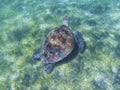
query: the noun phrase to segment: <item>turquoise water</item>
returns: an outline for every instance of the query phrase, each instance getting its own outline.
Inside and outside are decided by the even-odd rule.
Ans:
[[[120,90],[120,0],[62,0],[64,1],[58,0],[4,0],[0,0],[0,90]],[[35,60],[30,60],[33,54],[40,46],[42,44],[48,33],[56,27],[62,24],[63,16],[70,16],[70,21],[69,25],[72,31],[76,31],[76,30],[80,31],[83,36],[87,46],[85,50],[82,54],[78,54],[73,60],[65,64],[55,67],[54,71],[50,74],[46,74],[44,70],[43,63]]]

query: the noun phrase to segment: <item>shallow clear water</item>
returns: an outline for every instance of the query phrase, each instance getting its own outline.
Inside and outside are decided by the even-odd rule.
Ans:
[[[0,90],[120,90],[120,0],[61,0],[4,0],[0,0]],[[85,50],[82,54],[78,54],[73,60],[65,64],[59,66],[55,68],[51,74],[47,74],[44,70],[43,63],[35,60],[30,60],[33,54],[40,46],[42,44],[48,33],[56,27],[62,24],[63,16],[69,16],[70,20],[69,24],[72,31],[76,31],[76,30],[80,31],[83,36],[87,46]]]

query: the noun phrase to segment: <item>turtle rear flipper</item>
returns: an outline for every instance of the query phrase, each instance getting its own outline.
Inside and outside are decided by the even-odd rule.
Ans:
[[[46,73],[49,74],[53,71],[55,64],[53,63],[45,63],[44,66]]]
[[[74,37],[78,45],[80,53],[81,51],[81,54],[84,50],[86,46],[82,36],[80,32],[78,31],[77,30],[74,34]]]

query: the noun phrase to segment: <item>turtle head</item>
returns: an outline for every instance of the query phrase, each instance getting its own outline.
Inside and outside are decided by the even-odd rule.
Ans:
[[[69,18],[70,17],[66,16],[63,18],[63,25],[68,26]]]

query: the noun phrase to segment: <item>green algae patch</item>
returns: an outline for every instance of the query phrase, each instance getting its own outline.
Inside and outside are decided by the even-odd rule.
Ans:
[[[119,61],[120,57],[120,34],[119,36],[120,30],[120,5],[118,0],[73,0],[62,0],[64,1],[56,0],[50,0],[52,1],[44,0],[35,1],[29,0],[22,1],[16,0],[5,0],[0,3],[0,90],[120,90],[120,65]],[[43,62],[37,60],[33,60],[32,57],[33,53],[39,48],[47,36],[50,31],[62,24],[62,21],[64,16],[70,17],[70,21],[69,23],[71,31],[80,31],[86,43],[86,48],[84,52],[77,55],[74,59],[69,62],[55,67],[54,71],[50,74],[46,74],[44,67]]]

